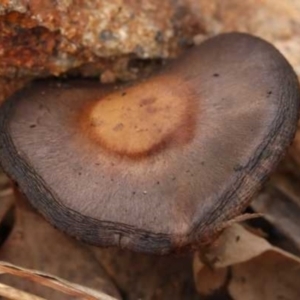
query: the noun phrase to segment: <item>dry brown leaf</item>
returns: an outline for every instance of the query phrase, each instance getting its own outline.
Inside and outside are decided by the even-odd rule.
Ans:
[[[195,255],[194,260],[194,275],[198,292],[203,294],[207,294],[209,290],[204,285],[202,279],[206,280],[210,276],[212,272],[202,261],[207,261],[209,265],[213,270],[214,275],[212,279],[216,278],[219,283],[211,286],[218,290],[225,283],[224,276],[225,269],[231,275],[227,277],[228,291],[234,300],[266,300],[283,299],[296,300],[300,299],[300,286],[298,282],[300,281],[300,259],[293,255],[269,244],[265,239],[250,232],[240,225],[235,224],[224,231],[224,232],[212,247],[205,253]]]
[[[257,196],[251,204],[251,208],[256,212],[260,212],[264,214],[264,218],[271,224],[272,224],[278,233],[274,240],[281,247],[298,255],[300,254],[300,186],[299,184],[300,180],[300,170],[296,163],[290,157],[286,157],[279,166],[276,173],[272,176],[268,183]]]
[[[117,300],[117,299],[99,291],[94,290],[68,281],[53,275],[35,270],[31,270],[20,267],[6,262],[0,261],[0,273],[11,274],[19,277],[28,279],[32,281],[52,288],[65,293],[74,297],[79,297],[80,299],[93,300]]]
[[[6,298],[4,299],[21,300],[45,300],[47,299],[43,298],[27,293],[14,288],[0,283],[0,296],[4,296]]]
[[[120,299],[120,295],[113,283],[109,280],[108,276],[89,250],[82,244],[66,236],[52,227],[40,216],[35,213],[24,200],[18,197],[16,212],[16,223],[10,235],[0,250],[0,259],[21,267],[13,269],[11,265],[9,274],[13,274],[17,276],[5,275],[0,275],[1,282],[22,290],[26,291],[45,298],[58,300],[65,299],[71,299],[75,295],[80,295],[85,293],[94,299],[103,299],[99,297],[105,294],[109,294],[113,296],[106,299]],[[70,294],[67,296],[52,289],[48,289],[39,284],[42,284]],[[22,268],[39,270],[40,271],[22,273]],[[19,278],[20,277],[30,279],[38,284]],[[7,267],[10,265],[2,265],[2,270]],[[69,293],[74,290],[73,295]],[[66,282],[59,278],[64,278]],[[100,290],[104,293],[96,292]],[[94,293],[96,296],[90,296]]]
[[[282,252],[273,249],[265,252],[250,261],[237,265],[232,268],[232,278],[229,287],[229,291],[234,299],[251,300],[296,300],[300,299],[300,289],[299,285],[300,277],[300,261]]]
[[[271,184],[266,187],[260,193],[251,204],[252,209],[256,211],[263,212],[266,220],[272,224],[289,243],[288,248],[286,245],[282,245],[288,250],[298,254],[300,253],[300,207],[293,200],[293,196],[286,193],[282,191],[278,185],[271,185]]]
[[[227,280],[229,270],[226,268],[224,268],[217,270],[214,269],[204,265],[199,261],[201,260],[195,260],[194,265],[194,270],[198,270],[197,271],[195,275],[195,279],[197,283],[196,286],[198,292],[202,295],[208,296],[212,294],[216,291],[221,289],[226,283],[226,278]]]

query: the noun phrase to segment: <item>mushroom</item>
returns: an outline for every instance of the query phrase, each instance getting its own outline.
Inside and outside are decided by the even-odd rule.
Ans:
[[[152,76],[129,85],[102,85],[91,80],[41,81],[33,83],[13,96],[2,105],[0,115],[1,141],[0,158],[2,166],[37,210],[56,227],[72,236],[89,243],[101,246],[117,246],[141,252],[163,254],[185,250],[211,242],[227,223],[240,214],[277,164],[294,135],[298,118],[299,96],[298,80],[291,67],[282,55],[270,44],[258,38],[245,34],[231,33],[212,38],[193,48]]]

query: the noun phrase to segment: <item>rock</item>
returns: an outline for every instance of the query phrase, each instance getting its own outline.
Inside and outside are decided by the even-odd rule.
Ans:
[[[174,57],[182,45],[192,43],[192,37],[198,30],[192,15],[184,4],[184,0],[157,0],[135,1],[116,0],[110,1],[90,0],[84,1],[66,0],[55,2],[48,0],[43,1],[33,0],[15,0],[13,1],[4,1],[0,6],[0,29],[2,33],[0,40],[0,76],[11,77],[36,76],[59,75],[67,71],[82,67],[79,73],[83,75],[93,75],[108,71],[112,73],[111,78],[133,79],[132,73],[128,62],[134,59],[165,58]]]

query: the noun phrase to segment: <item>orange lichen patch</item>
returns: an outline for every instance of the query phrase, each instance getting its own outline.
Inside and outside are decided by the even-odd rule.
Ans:
[[[183,1],[164,0],[128,1],[113,0],[109,1],[88,1],[18,0],[0,0],[0,75],[7,77],[22,76],[34,76],[43,77],[49,75],[58,75],[68,72],[101,78],[105,82],[119,79],[126,80],[136,79],[144,73],[141,67],[132,67],[136,59],[145,59],[170,58],[174,57],[181,51],[183,47],[191,44],[194,34],[199,32],[199,25]],[[15,39],[25,41],[15,50]],[[40,40],[40,33],[39,28],[43,28],[47,33]],[[112,71],[108,79],[107,70]],[[50,47],[53,42],[55,47]],[[101,74],[106,71],[105,75]]]
[[[195,120],[196,110],[193,103],[191,93],[188,88],[183,86],[178,79],[160,76],[145,83],[141,83],[137,86],[115,92],[96,102],[89,112],[85,121],[86,130],[91,138],[110,152],[116,153],[131,157],[139,157],[151,154],[171,144],[183,145],[192,139],[195,125]]]
[[[0,54],[1,58],[0,63],[0,72],[8,68],[12,69],[20,67],[24,70],[31,70],[31,73],[35,72],[40,74],[50,67],[51,61],[51,55],[56,51],[59,44],[59,32],[52,32],[45,28],[40,26],[35,26],[34,22],[26,22],[26,18],[21,14],[15,12],[4,16],[0,16],[0,24],[3,23],[3,33],[0,37]],[[23,27],[21,30],[19,26],[14,26],[14,22],[20,23]],[[8,74],[4,74],[5,77]],[[12,27],[15,29],[10,29]]]

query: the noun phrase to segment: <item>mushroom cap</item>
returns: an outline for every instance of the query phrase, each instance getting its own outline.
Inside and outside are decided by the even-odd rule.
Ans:
[[[299,103],[299,87],[297,78],[288,62],[273,46],[262,40],[245,34],[233,33],[217,36],[190,50],[156,74],[131,85],[105,86],[91,80],[47,81],[35,82],[17,93],[4,103],[0,112],[0,158],[3,168],[18,185],[29,200],[53,225],[69,234],[89,243],[104,246],[114,245],[142,252],[164,254],[198,246],[210,242],[229,220],[241,213],[278,162],[294,135],[297,123]]]

